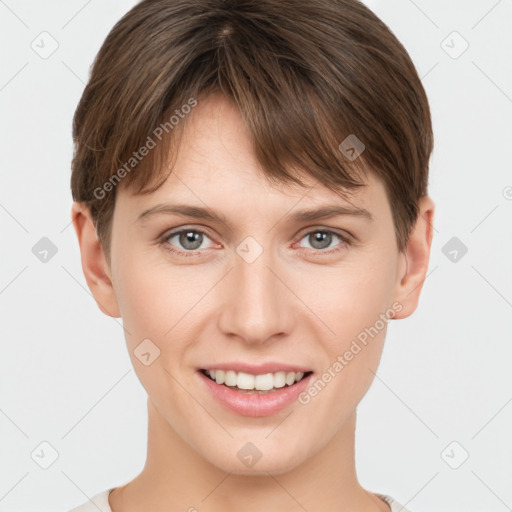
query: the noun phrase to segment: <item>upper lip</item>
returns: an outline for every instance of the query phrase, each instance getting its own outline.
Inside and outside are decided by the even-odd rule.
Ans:
[[[305,373],[313,371],[309,368],[301,365],[293,365],[285,363],[275,362],[270,362],[259,364],[252,364],[244,362],[229,362],[225,363],[220,363],[203,366],[199,369],[208,370],[218,369],[226,371],[231,370],[237,372],[242,372],[255,375],[260,375],[268,373],[275,373],[280,371],[289,372],[301,372]]]

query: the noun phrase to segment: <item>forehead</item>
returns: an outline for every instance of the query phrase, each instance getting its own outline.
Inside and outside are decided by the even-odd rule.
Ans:
[[[344,197],[303,172],[296,172],[303,185],[290,182],[270,182],[256,158],[250,134],[235,104],[219,94],[214,94],[198,103],[183,125],[177,152],[173,160],[171,172],[164,183],[155,191],[149,194],[137,195],[129,190],[121,189],[117,191],[116,210],[122,209],[132,217],[150,207],[170,201],[225,209],[234,212],[248,211],[257,214],[272,209],[280,210],[294,207],[319,206],[326,203],[333,203],[357,206],[371,211],[378,207],[380,202],[386,199],[383,184],[372,172],[367,173],[365,186],[353,191],[344,191]],[[126,210],[129,205],[130,213]]]

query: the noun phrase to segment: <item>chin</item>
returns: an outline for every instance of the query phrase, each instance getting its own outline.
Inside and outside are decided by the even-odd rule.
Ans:
[[[234,457],[230,456],[226,458],[226,453],[218,454],[212,454],[207,459],[209,462],[221,470],[232,474],[244,476],[268,476],[268,473],[275,475],[283,474],[291,471],[302,463],[297,457],[297,453],[294,453],[290,446],[290,453],[284,453],[282,449],[278,451],[274,449],[269,455],[261,454],[260,458],[254,461],[249,460],[245,463],[243,453],[238,456],[238,450],[235,451]]]

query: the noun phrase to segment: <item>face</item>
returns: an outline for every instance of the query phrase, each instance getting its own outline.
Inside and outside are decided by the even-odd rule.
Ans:
[[[126,339],[133,366],[155,409],[170,428],[207,461],[224,470],[241,474],[289,471],[324,450],[339,434],[369,387],[381,355],[388,320],[401,309],[396,293],[404,267],[404,256],[398,253],[391,211],[383,185],[374,177],[347,202],[320,184],[305,180],[308,187],[290,186],[272,187],[264,177],[252,151],[249,135],[235,106],[220,97],[213,96],[197,105],[188,118],[175,166],[165,184],[148,196],[136,196],[125,190],[118,191],[113,219],[110,272],[117,305],[127,332]],[[297,213],[332,207],[359,208],[359,212],[307,219]],[[243,446],[249,455],[263,454],[255,469],[249,469],[239,451]],[[178,212],[178,205],[188,207],[189,212]],[[204,209],[212,216],[198,215]],[[217,370],[209,376],[202,370]]]

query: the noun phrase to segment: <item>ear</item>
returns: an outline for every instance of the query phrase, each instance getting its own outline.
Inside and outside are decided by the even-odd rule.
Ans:
[[[405,252],[402,254],[403,262],[399,276],[400,281],[397,284],[394,300],[398,301],[402,305],[402,309],[393,317],[397,319],[408,317],[416,310],[423,285],[427,273],[430,255],[431,244],[433,236],[433,222],[435,205],[431,198],[427,196],[423,196],[419,201],[419,214],[417,220],[410,233]]]
[[[72,220],[79,244],[81,253],[81,259],[82,267],[86,281],[91,292],[99,307],[104,314],[113,317],[121,317],[111,278],[111,272],[106,260],[103,249],[98,238],[92,217],[88,208],[82,203],[74,202],[71,211]]]

